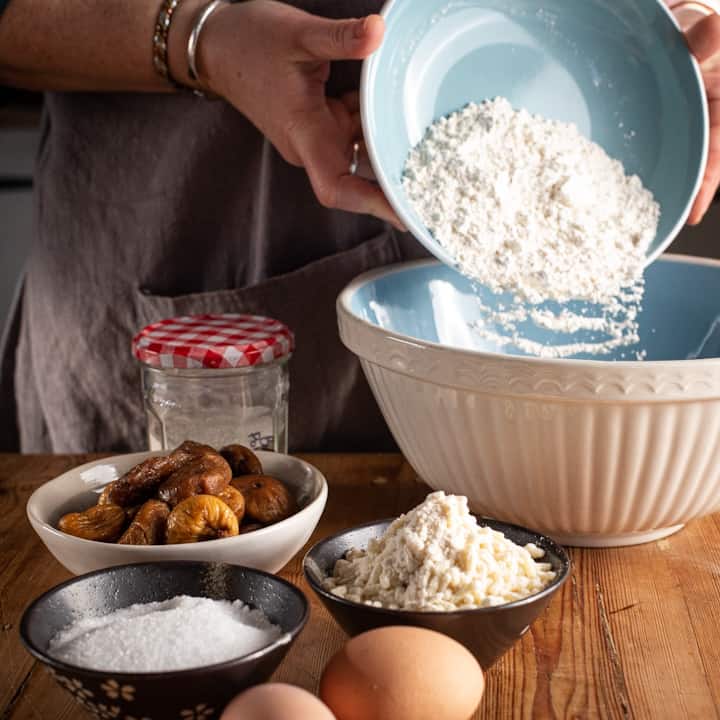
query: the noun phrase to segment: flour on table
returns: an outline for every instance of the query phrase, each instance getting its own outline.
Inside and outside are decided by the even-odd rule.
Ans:
[[[600,353],[637,342],[637,314],[643,291],[642,276],[646,251],[656,233],[661,208],[636,175],[627,176],[621,163],[609,157],[601,147],[582,136],[574,125],[546,119],[523,110],[514,110],[506,99],[500,98],[478,104],[473,103],[433,124],[407,158],[402,184],[420,216],[439,244],[454,258],[459,270],[495,293],[510,293],[511,305],[489,314],[487,307],[477,330],[501,345],[510,343],[531,354],[561,356],[583,352]],[[517,325],[526,321],[555,333],[591,332],[594,340],[543,345],[527,340]],[[572,301],[584,301],[591,311],[547,310],[546,301],[563,304]]]

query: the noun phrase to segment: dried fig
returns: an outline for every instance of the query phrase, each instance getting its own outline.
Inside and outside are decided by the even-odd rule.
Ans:
[[[94,506],[82,512],[69,513],[61,517],[58,523],[58,529],[68,534],[90,540],[105,542],[115,542],[120,536],[126,523],[126,511],[121,507],[110,504]]]
[[[250,475],[242,477],[232,478],[231,485],[242,493],[245,499],[245,512],[249,517],[262,523],[273,523],[286,518],[295,512],[296,508],[295,498],[281,481],[265,475]]]
[[[140,504],[152,495],[158,484],[174,470],[175,462],[170,455],[150,458],[135,466],[122,477],[112,482],[105,487],[99,499],[99,504],[115,504],[125,507]]]
[[[194,459],[208,452],[215,453],[213,449],[208,446],[190,441],[186,441],[167,455],[149,458],[130,469],[123,477],[108,484],[104,489],[97,504],[113,504],[125,507],[142,503],[152,495],[160,483],[180,468]]]
[[[118,487],[119,480],[115,480],[105,485],[98,499],[97,505],[102,505],[117,504],[126,507],[134,506],[129,502],[130,498],[126,494],[125,488],[122,493]],[[124,501],[122,503],[118,501]]]
[[[239,524],[242,520],[245,513],[245,502],[243,494],[238,490],[230,485],[229,485],[217,494],[217,497],[227,504],[237,517]]]
[[[170,544],[187,543],[239,535],[238,519],[228,505],[216,496],[203,494],[190,497],[182,501],[173,509],[168,518],[166,537],[166,542]]]
[[[170,509],[166,503],[152,499],[144,503],[137,512],[130,525],[118,540],[118,544],[145,545],[155,545],[164,543],[168,517],[170,513]]]
[[[125,510],[127,522],[132,522],[142,505],[135,505],[122,508]]]
[[[119,505],[125,509],[130,521],[143,502],[152,495],[153,489],[133,488],[126,485],[119,486],[120,480],[116,480],[111,482],[104,487],[98,499],[97,505]]]
[[[263,475],[263,469],[260,461],[252,450],[239,444],[232,444],[221,448],[220,453],[230,466],[232,470],[233,477],[248,475]]]
[[[228,485],[232,477],[230,466],[217,452],[211,451],[194,457],[169,476],[158,489],[157,497],[168,503],[172,507],[191,496],[202,494],[217,495]]]
[[[171,452],[177,457],[185,456],[186,459],[191,456],[196,456],[208,453],[216,453],[216,450],[212,447],[206,444],[200,443],[190,440],[186,440]]]

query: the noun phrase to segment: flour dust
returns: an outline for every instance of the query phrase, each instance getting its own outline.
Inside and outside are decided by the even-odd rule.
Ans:
[[[546,357],[564,357],[580,353],[601,354],[638,343],[637,318],[643,296],[643,271],[647,248],[655,237],[661,208],[636,175],[626,175],[623,165],[581,134],[574,125],[551,120],[513,108],[505,98],[498,98],[478,104],[472,104],[435,122],[409,154],[403,174],[404,189],[435,239],[454,259],[460,271],[494,293],[510,299],[482,305],[482,317],[474,326],[482,336],[502,347],[511,345],[526,353]]]

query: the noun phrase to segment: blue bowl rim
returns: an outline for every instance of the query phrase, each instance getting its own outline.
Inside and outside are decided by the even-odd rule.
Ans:
[[[393,186],[386,173],[376,151],[373,137],[368,125],[368,118],[373,102],[371,95],[372,77],[376,70],[378,53],[374,53],[362,62],[360,85],[360,112],[363,135],[370,163],[376,178],[386,198],[405,226],[422,245],[439,260],[455,269],[457,265],[451,255],[436,241],[428,241],[426,228],[419,228],[413,218],[406,214],[402,205],[397,206],[393,201],[395,195]],[[657,259],[670,245],[677,236],[686,222],[703,181],[707,165],[709,150],[709,107],[701,69],[695,57],[688,49],[694,75],[700,92],[702,115],[702,147],[695,180],[692,191],[689,195],[684,208],[671,230],[654,251],[646,255],[645,267]],[[662,0],[653,0],[661,9],[677,29],[682,32],[680,25],[670,9]],[[394,5],[408,0],[386,0],[379,13],[384,19],[390,14]]]
[[[640,370],[651,368],[656,369],[681,369],[691,363],[696,367],[701,364],[710,368],[720,368],[720,358],[707,358],[671,360],[595,360],[571,358],[547,358],[448,346],[437,342],[426,340],[383,328],[357,315],[351,308],[351,300],[355,293],[366,284],[386,276],[422,267],[442,264],[440,260],[432,258],[395,263],[362,273],[352,280],[340,293],[336,301],[336,311],[339,316],[345,315],[353,322],[359,323],[391,340],[404,346],[412,345],[418,347],[446,351],[450,350],[456,355],[475,359],[498,360],[508,363],[543,365],[572,368],[585,367],[595,369],[617,367]],[[690,264],[720,268],[720,260],[687,255],[666,253],[656,261],[661,262]]]
[[[121,682],[140,677],[144,680],[176,678],[188,678],[199,673],[211,673],[258,660],[280,647],[291,646],[306,624],[310,613],[310,604],[304,592],[292,583],[276,575],[250,567],[228,563],[214,563],[205,561],[171,560],[167,561],[130,563],[100,569],[73,577],[48,589],[30,603],[23,612],[20,623],[19,632],[20,638],[27,651],[45,665],[67,674],[80,674],[100,679],[107,678],[109,674]],[[150,567],[169,566],[205,566],[214,564],[227,565],[277,581],[297,596],[303,605],[304,611],[298,624],[271,644],[251,653],[219,663],[178,670],[155,672],[120,672],[108,670],[98,670],[75,665],[56,659],[30,641],[28,631],[31,615],[37,605],[49,595],[75,583],[85,579],[136,566]]]
[[[497,605],[446,611],[438,610],[408,610],[373,606],[342,598],[324,589],[308,571],[309,557],[317,548],[352,532],[382,525],[388,525],[398,518],[388,518],[372,521],[344,529],[318,541],[307,552],[302,561],[303,572],[307,582],[315,593],[339,605],[380,615],[392,615],[399,618],[414,614],[431,617],[460,617],[468,615],[487,614],[489,615],[532,604],[556,593],[572,574],[573,563],[566,549],[551,537],[523,526],[487,517],[477,517],[480,525],[488,521],[499,527],[521,530],[537,537],[562,561],[563,569],[556,578],[540,591],[514,601]]]

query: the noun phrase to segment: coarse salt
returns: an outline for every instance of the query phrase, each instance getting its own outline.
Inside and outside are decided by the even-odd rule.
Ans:
[[[82,618],[62,630],[51,639],[47,652],[54,658],[79,667],[110,672],[161,672],[201,667],[231,660],[268,646],[283,636],[281,628],[270,622],[262,612],[239,602],[181,595],[166,601],[132,605],[102,616]]]

